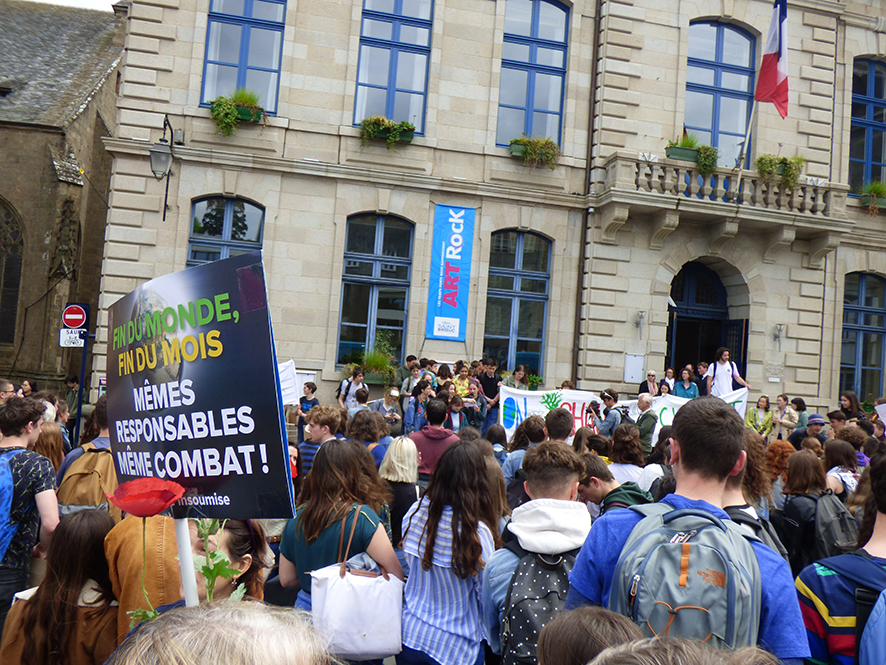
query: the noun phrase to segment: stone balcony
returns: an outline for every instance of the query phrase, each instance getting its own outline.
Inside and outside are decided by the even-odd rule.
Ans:
[[[779,252],[799,239],[808,242],[809,267],[819,267],[824,256],[839,245],[840,237],[853,228],[854,222],[846,218],[847,186],[801,175],[799,183],[791,192],[777,178],[767,182],[754,171],[719,168],[708,177],[700,176],[696,164],[653,155],[617,151],[606,158],[603,188],[596,194],[596,205],[603,218],[601,243],[617,244],[617,232],[629,220],[649,220],[649,247],[660,250],[666,237],[681,224],[693,224],[705,228],[713,253],[740,231],[766,234],[769,247],[762,260],[767,263],[774,263]]]

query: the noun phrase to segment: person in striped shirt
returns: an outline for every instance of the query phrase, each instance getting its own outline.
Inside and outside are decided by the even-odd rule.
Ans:
[[[304,415],[308,424],[306,430],[307,435],[304,441],[299,444],[298,448],[302,463],[302,471],[305,475],[311,470],[314,458],[321,445],[327,441],[336,438],[335,434],[338,430],[340,423],[340,417],[338,409],[328,406],[323,405],[313,407]]]
[[[481,573],[500,540],[496,528],[498,520],[491,500],[492,494],[482,453],[474,443],[458,442],[449,446],[439,459],[424,496],[412,506],[403,519],[403,548],[410,570],[404,594],[402,651],[396,658],[397,665],[482,665],[484,658],[482,643],[485,634],[481,616]]]
[[[873,456],[870,463],[871,493],[866,500],[858,539],[861,549],[856,552],[823,559],[806,566],[800,573],[795,582],[811,654],[810,662],[837,665],[854,665],[857,661],[856,627],[857,617],[856,593],[857,583],[834,568],[845,570],[844,565],[861,573],[869,588],[880,592],[886,567],[886,454]]]

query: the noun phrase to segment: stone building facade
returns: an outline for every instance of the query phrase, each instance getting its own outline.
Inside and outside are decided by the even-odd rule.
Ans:
[[[0,375],[18,383],[27,378],[41,389],[64,390],[63,378],[69,373],[80,373],[81,353],[58,347],[62,310],[66,302],[85,302],[97,309],[111,164],[111,158],[101,142],[114,131],[116,67],[122,52],[125,10],[115,13],[8,0],[0,0],[0,119],[0,341]]]
[[[505,365],[526,364],[550,386],[572,378],[583,388],[635,390],[624,371],[627,355],[642,356],[642,366],[657,369],[710,358],[717,346],[728,345],[757,393],[802,395],[813,409],[834,404],[842,385],[882,393],[886,312],[880,285],[885,272],[882,225],[849,189],[879,175],[885,154],[876,152],[883,90],[877,87],[886,53],[882,2],[789,2],[790,114],[782,121],[771,104],[749,104],[773,4],[762,0],[685,0],[671,7],[652,0],[362,0],[134,0],[129,11],[116,129],[105,145],[114,157],[94,374],[105,374],[106,307],[147,279],[250,248],[263,248],[278,356],[318,375],[327,401],[349,352],[373,345],[383,332],[399,353],[450,360],[494,353]],[[426,339],[434,213],[438,205],[476,209],[465,342]],[[207,102],[244,84],[257,90],[268,113],[265,124],[242,123],[230,138],[216,133]],[[805,170],[792,191],[748,168],[739,174],[733,163],[750,122],[750,161],[765,153],[805,157]],[[665,144],[685,130],[720,148],[720,166],[711,176],[700,177],[695,164],[666,158]],[[377,113],[416,124],[415,140],[390,151],[378,140],[361,147],[359,121]],[[528,168],[509,154],[507,142],[523,133],[553,137],[562,152],[556,169]],[[148,148],[161,137],[164,117],[184,133],[167,186],[151,177]],[[853,118],[853,101],[864,105],[871,117]],[[844,314],[862,316],[844,330]]]

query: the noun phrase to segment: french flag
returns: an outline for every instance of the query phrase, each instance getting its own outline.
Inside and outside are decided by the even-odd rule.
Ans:
[[[788,81],[787,34],[787,0],[775,0],[771,23],[761,64],[754,100],[766,102],[772,102],[782,117],[786,117],[788,112]]]

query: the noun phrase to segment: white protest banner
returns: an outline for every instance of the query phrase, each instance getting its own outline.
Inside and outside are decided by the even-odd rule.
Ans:
[[[568,390],[534,391],[520,390],[501,386],[501,407],[499,414],[499,423],[503,425],[510,439],[518,425],[529,415],[538,415],[543,417],[553,408],[561,407],[571,411],[575,420],[575,428],[590,426],[590,419],[585,411],[592,401],[602,402],[598,394],[588,391]],[[652,408],[658,417],[658,424],[653,435],[654,442],[661,426],[670,426],[678,409],[690,400],[670,395],[654,397]],[[743,420],[746,412],[748,391],[746,387],[720,397],[732,406]],[[617,404],[628,408],[631,418],[636,420],[639,415],[636,400],[622,400]]]

